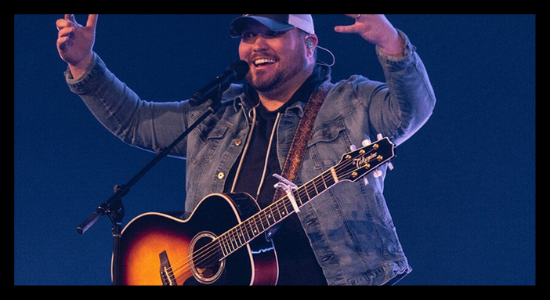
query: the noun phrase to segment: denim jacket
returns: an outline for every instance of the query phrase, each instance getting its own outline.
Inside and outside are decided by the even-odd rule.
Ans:
[[[378,133],[388,137],[397,147],[423,126],[432,113],[436,100],[424,65],[406,36],[400,32],[406,43],[402,58],[387,56],[377,48],[376,52],[386,77],[386,83],[376,82],[357,75],[336,83],[327,96],[317,116],[311,139],[308,143],[302,167],[295,183],[300,186],[338,163],[344,153],[350,152],[350,145],[359,145],[367,138],[375,142]],[[381,166],[382,176],[375,178],[372,173],[367,175],[368,185],[362,180],[355,182],[341,182],[300,208],[298,215],[329,285],[380,285],[394,283],[412,270],[402,249],[383,194],[386,166]],[[192,107],[187,101],[175,102],[152,102],[144,101],[107,69],[100,57],[94,53],[94,59],[85,75],[75,81],[68,70],[65,75],[71,91],[79,95],[98,120],[110,131],[126,143],[147,150],[156,151],[170,145],[184,130],[204,113],[208,105]],[[251,108],[245,100],[247,96],[241,84],[232,84],[223,94],[221,107],[191,132],[189,136],[177,145],[169,155],[186,159],[186,196],[185,208],[189,213],[209,194],[223,192],[226,176],[238,159],[250,129],[248,112]],[[298,123],[303,114],[305,103],[298,101],[286,109],[279,122],[276,139],[278,158],[282,168]]]

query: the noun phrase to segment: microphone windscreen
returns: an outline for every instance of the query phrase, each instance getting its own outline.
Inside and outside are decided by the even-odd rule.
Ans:
[[[239,80],[243,78],[249,71],[249,67],[248,63],[242,60],[238,61],[237,61],[231,64],[228,68],[229,69],[234,71],[236,75],[236,80]]]

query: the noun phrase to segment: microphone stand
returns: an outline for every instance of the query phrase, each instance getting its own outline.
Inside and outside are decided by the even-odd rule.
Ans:
[[[169,154],[171,150],[189,134],[193,130],[209,116],[215,112],[221,106],[221,98],[222,88],[220,84],[217,96],[212,98],[212,102],[203,115],[184,132],[171,144],[157,153],[156,157],[141,170],[129,181],[123,185],[116,185],[114,188],[114,194],[107,200],[98,206],[97,210],[91,214],[88,218],[77,227],[77,233],[82,234],[85,232],[103,215],[107,215],[112,223],[113,246],[112,267],[112,285],[119,285],[119,271],[120,266],[119,256],[120,252],[119,245],[122,227],[121,225],[124,214],[124,208],[122,203],[122,199],[137,182],[151,169],[161,160]]]

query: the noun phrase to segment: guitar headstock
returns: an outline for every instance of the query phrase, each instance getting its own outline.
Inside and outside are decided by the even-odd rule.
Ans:
[[[387,137],[379,140],[364,147],[343,155],[341,160],[334,168],[336,175],[340,181],[347,180],[355,182],[360,178],[373,171],[394,157],[394,144]]]

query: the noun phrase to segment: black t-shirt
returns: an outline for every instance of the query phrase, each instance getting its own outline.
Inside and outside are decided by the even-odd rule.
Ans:
[[[280,227],[273,237],[279,264],[279,278],[278,285],[327,285],[320,267],[317,262],[306,235],[296,214],[292,214],[280,223]],[[323,81],[324,77],[320,76],[320,71],[316,72],[312,75],[286,104],[277,111],[270,112],[260,104],[257,109],[256,123],[240,174],[235,187],[235,192],[246,192],[255,197],[261,181],[270,139],[279,112],[284,113],[287,107],[298,100],[307,101],[316,87]],[[269,152],[266,174],[257,202],[262,209],[272,203],[275,191],[274,185],[279,181],[272,174],[281,174],[281,169],[277,158],[276,147],[276,135]],[[236,164],[231,171],[226,182],[225,191],[230,191],[239,164]],[[249,96],[258,103],[256,91],[250,91]]]

